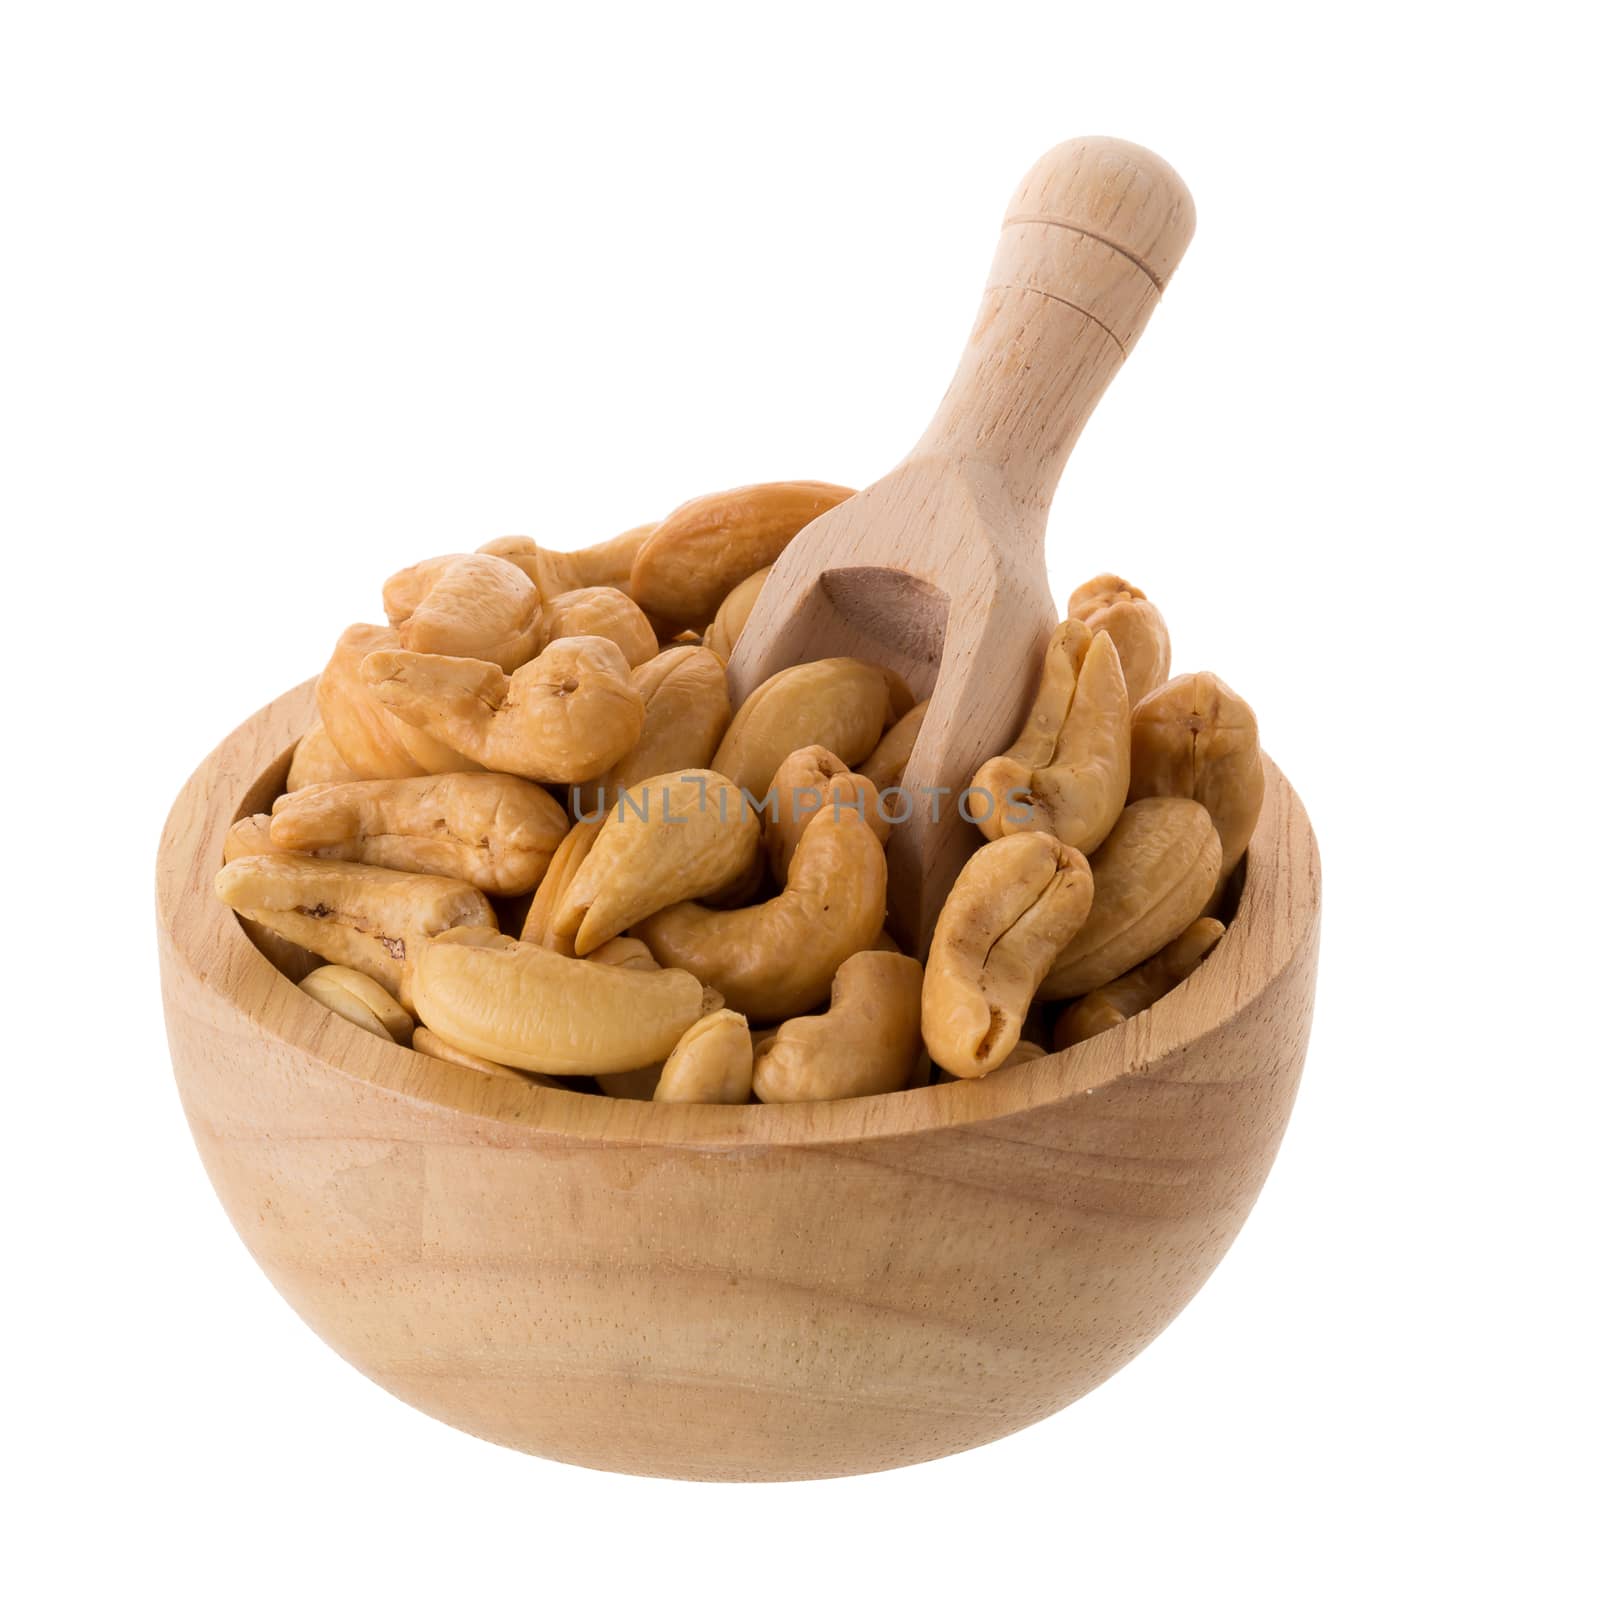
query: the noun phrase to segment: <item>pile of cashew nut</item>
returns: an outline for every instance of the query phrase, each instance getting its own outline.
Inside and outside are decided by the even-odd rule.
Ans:
[[[1222,937],[1229,891],[1262,805],[1264,771],[1251,708],[1211,673],[1171,677],[1167,625],[1143,592],[1108,574],[1078,588],[1050,641],[1023,731],[972,776],[976,846],[939,913],[925,968],[886,933],[888,810],[879,795],[899,782],[924,713],[895,674],[861,659],[819,659],[778,672],[732,711],[724,668],[774,560],[798,530],[851,492],[822,482],[780,482],[709,495],[602,545],[561,553],[517,537],[409,566],[383,585],[386,626],[355,624],[339,638],[317,686],[319,720],[299,742],[272,813],[242,817],[229,831],[215,890],[270,955],[291,944],[321,961],[300,987],[348,1022],[455,1068],[611,1096],[702,1103],[818,1102],[979,1077],[1085,1041],[1147,1008],[1188,978]]]

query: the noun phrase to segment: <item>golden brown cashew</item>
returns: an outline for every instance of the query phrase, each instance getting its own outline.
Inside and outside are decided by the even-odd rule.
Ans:
[[[606,941],[588,954],[585,959],[609,965],[620,966],[636,970],[660,970],[659,966],[643,941],[632,937],[619,935]]]
[[[519,536],[497,538],[480,547],[480,554],[494,555],[519,567],[534,583],[546,603],[571,590],[606,585],[627,591],[627,582],[636,554],[659,524],[649,522],[601,543],[573,551],[544,550],[531,539]]]
[[[287,777],[286,790],[291,792],[315,783],[352,781],[358,777],[338,753],[322,722],[318,721],[297,744]]]
[[[658,910],[715,893],[740,879],[759,855],[761,823],[738,789],[717,773],[704,769],[657,777],[622,791],[558,904],[551,925],[557,937],[573,936],[575,953],[581,957]]]
[[[891,1092],[910,1086],[923,1045],[919,1028],[923,973],[919,962],[903,955],[869,950],[854,954],[841,964],[833,981],[829,1008],[824,1015],[798,1017],[783,1023],[765,1044],[755,1066],[754,1088],[757,1098],[766,1103],[834,1100]]]
[[[1040,990],[1042,997],[1053,1000],[1082,995],[1126,973],[1176,938],[1201,912],[1217,885],[1222,848],[1205,807],[1186,799],[1159,797],[1130,803],[1107,840],[1089,861],[1094,877],[1094,901],[1087,920],[1054,963]]]
[[[1203,917],[1192,923],[1161,951],[1122,976],[1086,994],[1062,1013],[1054,1027],[1055,1048],[1064,1049],[1116,1026],[1151,1005],[1182,983],[1196,970],[1224,934],[1224,926],[1214,918]]]
[[[759,1023],[795,1016],[821,1003],[841,962],[874,942],[885,916],[886,868],[883,848],[865,822],[851,811],[820,815],[803,835],[792,862],[787,887],[774,899],[741,909],[715,910],[690,902],[658,912],[634,930],[664,967],[683,969],[725,994],[727,1005]]]
[[[578,819],[602,816],[623,788],[666,773],[708,767],[731,716],[724,664],[713,652],[699,647],[673,647],[635,669],[630,680],[645,702],[644,724],[638,742],[611,770],[580,788],[575,804]]]
[[[631,670],[639,667],[658,653],[658,640],[649,620],[635,603],[615,587],[601,586],[569,590],[546,603],[543,614],[546,641],[583,636],[609,638],[621,651]]]
[[[867,756],[877,744],[905,686],[889,671],[859,659],[840,657],[804,663],[782,670],[756,687],[734,717],[710,765],[753,795],[765,795],[781,762],[794,751],[809,745],[821,745],[849,766]]]
[[[925,700],[914,705],[894,723],[859,767],[859,774],[873,783],[880,792],[899,785],[930,703]]]
[[[538,883],[569,826],[565,810],[547,791],[522,779],[498,773],[482,772],[316,786],[281,797],[274,805],[270,838],[274,848],[307,853],[337,852],[344,858],[406,871],[459,878],[490,894],[513,896],[528,892]]]
[[[1093,632],[1108,634],[1117,650],[1130,702],[1134,705],[1166,680],[1170,669],[1170,638],[1162,615],[1141,590],[1112,574],[1103,574],[1079,586],[1069,598],[1067,617],[1083,621]]]
[[[722,600],[745,578],[772,563],[801,528],[854,493],[832,484],[795,481],[755,485],[692,499],[672,512],[642,545],[631,569],[630,594],[645,611],[698,630],[711,622]]]
[[[753,1052],[749,1026],[742,1014],[723,1008],[693,1023],[674,1047],[663,1066],[652,1097],[660,1102],[721,1104],[745,1104],[751,1099]]]
[[[772,569],[768,565],[753,573],[734,587],[718,606],[715,616],[705,630],[703,644],[715,652],[725,663],[730,659],[739,638]]]
[[[410,1008],[409,991],[417,953],[428,938],[454,927],[494,930],[494,913],[483,893],[456,879],[397,872],[360,863],[325,861],[295,854],[247,856],[225,866],[214,880],[217,896],[234,911],[333,963],[367,974]]]
[[[1213,673],[1195,673],[1172,679],[1138,704],[1133,716],[1130,799],[1175,795],[1204,804],[1218,833],[1222,851],[1220,877],[1226,878],[1244,854],[1260,813],[1264,795],[1264,773],[1255,716],[1248,704]]]
[[[1052,963],[1085,922],[1098,891],[1083,854],[1045,833],[1018,833],[982,846],[964,866],[938,916],[930,948],[923,994],[922,1032],[934,1062],[957,1077],[981,1077],[1003,1065],[1017,1047],[1031,1003]]]
[[[509,677],[491,663],[393,650],[374,651],[361,665],[362,679],[382,708],[487,767],[540,782],[578,783],[598,776],[630,750],[638,739],[645,715],[642,698],[629,682],[626,662],[615,644],[604,639],[585,637],[556,640],[531,662]]]
[[[399,640],[394,630],[357,623],[343,632],[317,684],[317,703],[328,738],[352,773],[361,778],[404,777],[463,770],[478,770],[478,763],[389,712],[373,693],[362,673],[368,655],[397,648]]]
[[[355,1025],[386,1040],[402,1045],[411,1044],[414,1028],[413,1019],[374,978],[348,967],[329,965],[316,969],[300,982],[299,987],[309,996]]]
[[[517,566],[492,556],[476,554],[459,556],[438,567],[428,562],[427,580],[419,585],[401,582],[417,568],[397,575],[385,587],[385,609],[404,649],[418,653],[472,658],[491,662],[511,673],[535,656],[542,640],[540,591]],[[416,588],[423,589],[409,609],[407,604]]]
[[[554,924],[556,912],[572,880],[582,865],[603,825],[603,817],[576,823],[558,846],[529,906],[521,933],[522,939],[569,957],[575,954],[571,934],[557,935]]]
[[[561,1087],[557,1080],[540,1074],[521,1072],[453,1047],[426,1028],[418,1026],[414,1031],[410,1046],[420,1054],[472,1070],[483,1075],[539,1084],[548,1087]]]
[[[803,832],[817,814],[825,810],[853,809],[862,815],[881,843],[887,843],[891,825],[880,811],[878,790],[870,781],[850,772],[846,765],[821,745],[809,745],[788,755],[780,765],[765,795],[761,823],[767,858],[775,880],[781,887],[787,880],[790,863]]]
[[[1091,635],[1083,623],[1069,618],[1057,627],[1047,647],[1040,686],[1022,734],[1007,751],[985,763],[973,777],[968,805],[983,834],[993,840],[1024,831],[1051,832],[1067,846],[1093,852],[1111,831],[1126,801],[1129,779],[1129,702],[1116,649],[1108,635]]]
[[[429,941],[417,959],[414,983],[415,1012],[431,1031],[453,1046],[507,1066],[559,1075],[619,1073],[660,1062],[705,1010],[708,998],[702,985],[685,971],[642,971],[568,958],[524,941],[467,928]]]

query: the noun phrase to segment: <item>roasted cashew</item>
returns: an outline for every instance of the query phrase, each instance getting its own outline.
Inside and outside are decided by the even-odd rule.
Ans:
[[[673,511],[642,544],[631,569],[629,589],[637,603],[652,614],[699,630],[711,622],[722,600],[745,578],[772,563],[801,528],[854,493],[839,486],[815,482],[780,482],[749,486],[693,499]]]
[[[808,745],[821,745],[850,767],[873,751],[891,717],[905,708],[895,702],[910,699],[897,675],[865,661],[839,656],[787,667],[757,686],[736,713],[710,765],[753,795],[765,795],[783,758]]]
[[[1053,1000],[1082,995],[1127,972],[1174,940],[1202,912],[1218,882],[1222,847],[1205,807],[1189,799],[1158,797],[1130,803],[1105,842],[1089,861],[1094,878],[1094,901],[1086,922],[1056,959],[1040,990],[1042,997]]]
[[[938,916],[929,952],[923,994],[922,1031],[932,1059],[951,1074],[966,1078],[984,1076],[1005,1063],[1017,1046],[1030,1006],[1053,961],[1084,924],[1097,891],[1083,854],[1046,833],[1017,833],[982,846],[964,866]]]
[[[659,912],[634,929],[663,967],[682,968],[723,993],[729,1006],[758,1023],[790,1018],[821,1004],[842,961],[873,943],[884,923],[887,873],[883,848],[864,820],[851,811],[819,815],[803,835],[791,865],[788,884],[780,895],[760,904],[733,910],[715,910],[689,902]]]
[[[362,672],[369,654],[396,649],[400,641],[395,630],[358,623],[343,632],[317,684],[317,703],[327,736],[341,759],[355,776],[362,778],[400,777],[479,769],[477,762],[391,713],[373,693]]]
[[[992,841],[1022,831],[1050,832],[1067,845],[1085,852],[1093,851],[1111,831],[1126,801],[1129,781],[1129,701],[1116,648],[1108,635],[1091,635],[1083,624],[1070,618],[1057,627],[1047,647],[1039,690],[1022,734],[1007,751],[985,763],[973,777],[968,805],[982,832]],[[988,797],[986,806],[976,804],[979,792]]]
[[[398,872],[361,863],[324,861],[292,853],[242,857],[225,866],[214,880],[216,893],[232,910],[334,964],[351,967],[373,978],[411,1010],[409,993],[419,949],[431,936],[456,927],[494,930],[495,915],[483,893],[455,879]]]
[[[636,744],[644,720],[643,699],[629,682],[626,662],[615,644],[605,639],[587,637],[556,640],[531,662],[509,677],[492,663],[390,650],[374,651],[361,665],[362,678],[381,707],[490,769],[544,782],[580,783],[607,770]]]
[[[599,963],[646,971],[660,970],[659,964],[642,941],[636,938],[620,935],[606,941],[591,951],[585,958]]]
[[[706,647],[713,650],[725,663],[729,660],[772,569],[768,565],[751,574],[734,587],[721,602],[710,624],[706,627],[703,642]]]
[[[1105,632],[1111,638],[1119,656],[1130,704],[1134,705],[1166,681],[1170,668],[1170,640],[1163,616],[1141,590],[1112,574],[1103,574],[1076,588],[1068,599],[1067,617],[1082,621],[1095,633]]]
[[[557,848],[529,906],[521,932],[521,938],[566,956],[573,956],[575,952],[571,935],[557,935],[554,924],[555,915],[569,886],[596,840],[603,824],[603,817],[578,822],[569,831]]]
[[[569,590],[546,603],[543,613],[546,644],[557,639],[588,636],[610,639],[620,650],[632,670],[656,656],[660,645],[649,619],[632,600],[615,587],[601,586]]]
[[[755,1065],[753,1088],[757,1098],[766,1104],[834,1100],[892,1092],[910,1085],[923,1047],[919,1029],[923,976],[921,964],[908,956],[866,949],[844,960],[833,979],[829,1008],[824,1015],[796,1017],[783,1023],[763,1046]]]
[[[914,705],[891,726],[871,752],[858,766],[859,774],[874,784],[879,791],[899,786],[930,703],[925,700]]]
[[[1086,994],[1062,1012],[1053,1029],[1056,1049],[1064,1049],[1112,1028],[1149,1007],[1188,978],[1206,958],[1225,932],[1222,922],[1204,916],[1194,922],[1155,955],[1118,978]]]
[[[286,790],[291,792],[315,783],[352,781],[358,777],[339,754],[327,732],[325,725],[319,720],[296,745],[286,781]]]
[[[767,858],[778,886],[787,882],[790,861],[807,826],[821,811],[853,809],[865,819],[881,843],[887,843],[891,825],[880,809],[878,789],[868,780],[850,771],[846,764],[820,745],[810,745],[793,752],[779,765],[761,808],[761,825]]]
[[[528,892],[539,882],[568,827],[566,811],[547,791],[525,780],[500,773],[482,772],[316,786],[281,797],[274,805],[270,836],[273,847],[307,853],[337,852],[344,858],[402,870],[460,878],[489,894],[513,896]]]
[[[659,1063],[707,1008],[708,995],[700,982],[685,971],[648,972],[567,958],[528,942],[469,928],[429,940],[417,959],[413,985],[416,1014],[431,1031],[456,1048],[508,1066],[560,1076],[622,1072]]]
[[[722,1104],[744,1104],[751,1099],[753,1052],[748,1021],[737,1012],[723,1008],[693,1023],[669,1054],[653,1092],[653,1099],[662,1102]]]
[[[414,1028],[413,1019],[376,980],[352,968],[328,964],[314,970],[297,985],[309,996],[355,1025],[386,1040],[402,1045],[411,1044]]]
[[[1225,878],[1243,856],[1255,827],[1264,798],[1264,773],[1255,716],[1248,704],[1213,673],[1196,673],[1173,678],[1138,704],[1132,722],[1132,768],[1129,796],[1136,800],[1154,796],[1176,796],[1196,800],[1206,808],[1218,833],[1222,851],[1219,877]]]
[[[411,1037],[411,1047],[419,1053],[434,1059],[454,1064],[488,1076],[535,1083],[548,1087],[561,1087],[557,1080],[540,1074],[523,1072],[504,1066],[450,1045],[427,1028],[418,1026]]]
[[[542,640],[540,591],[517,566],[489,555],[473,554],[427,563],[395,575],[384,587],[385,610],[403,648],[418,653],[471,658],[491,662],[511,673],[535,656]]]
[[[657,777],[621,792],[580,867],[569,882],[550,923],[557,937],[573,937],[575,953],[581,957],[658,910],[715,893],[738,881],[760,854],[761,825],[740,791],[719,774],[704,769]]]
[[[572,590],[605,585],[627,591],[627,582],[635,557],[659,524],[644,524],[609,540],[574,551],[560,551],[540,548],[530,537],[514,536],[495,539],[480,547],[479,553],[494,555],[519,567],[534,583],[546,603]]]

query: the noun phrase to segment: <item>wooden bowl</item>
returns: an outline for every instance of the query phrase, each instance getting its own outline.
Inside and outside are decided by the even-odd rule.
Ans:
[[[1269,1169],[1293,1102],[1312,1016],[1320,890],[1315,838],[1294,791],[1272,766],[1235,919],[1209,960],[1182,988],[1136,1019],[1077,1048],[979,1080],[833,1104],[731,1107],[660,1106],[483,1077],[375,1039],[309,999],[268,962],[210,890],[227,826],[280,792],[293,742],[315,718],[310,684],[254,715],[204,762],[174,804],[159,851],[158,913],[166,1021],[181,1099],[212,1183],[251,1253],[311,1328],[364,1373],[420,1410],[489,1440],[588,1467],[689,1479],[784,1480],[872,1472],[989,1442],[1055,1412],[1100,1383],[1143,1348],[1195,1293],[1239,1231]]]

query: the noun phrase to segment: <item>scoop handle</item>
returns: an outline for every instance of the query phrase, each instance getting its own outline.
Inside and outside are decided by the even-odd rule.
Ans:
[[[1134,143],[1089,136],[1058,145],[1033,165],[1010,202],[980,311],[958,370],[915,454],[977,464],[999,471],[1020,503],[1041,507],[1048,504],[1077,435],[1147,321],[1193,235],[1194,205],[1185,184],[1164,160]]]

